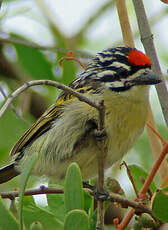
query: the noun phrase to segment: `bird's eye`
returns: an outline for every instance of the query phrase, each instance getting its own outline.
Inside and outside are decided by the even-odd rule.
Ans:
[[[126,78],[130,75],[129,74],[128,70],[121,68],[120,69],[117,73],[117,75],[121,78]]]

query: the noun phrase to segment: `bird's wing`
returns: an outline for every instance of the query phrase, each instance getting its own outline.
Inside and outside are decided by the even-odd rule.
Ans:
[[[10,152],[10,155],[13,155],[19,152],[22,148],[26,146],[34,140],[44,133],[51,127],[52,123],[51,121],[52,121],[58,118],[61,114],[63,110],[62,111],[64,105],[59,103],[58,106],[56,102],[56,104],[54,104],[45,112],[24,134],[17,142],[14,146]],[[62,100],[63,102],[63,99]]]
[[[63,112],[65,104],[69,103],[75,99],[76,98],[72,95],[68,93],[63,91],[58,98],[55,104],[54,104],[37,120],[24,134],[17,142],[11,150],[10,153],[10,155],[14,155],[19,152],[30,143],[36,139],[44,133],[48,131],[52,125],[52,121],[60,117],[60,116]],[[81,89],[82,88],[74,89],[74,90],[85,94],[86,93],[92,93],[92,87],[88,86]],[[74,88],[72,84],[71,86],[73,88]]]

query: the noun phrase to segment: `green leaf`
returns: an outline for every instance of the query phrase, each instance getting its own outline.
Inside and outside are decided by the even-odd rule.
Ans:
[[[39,221],[42,225],[44,229],[55,230],[62,230],[63,228],[63,222],[56,218],[54,214],[48,210],[47,211],[47,207],[44,208],[36,206],[37,205],[31,205],[33,206],[25,207],[24,205],[23,210],[24,222],[26,229],[27,230],[29,230],[32,223],[33,222]]]
[[[168,222],[168,186],[167,188],[157,191],[154,199],[152,205],[152,211],[154,216],[164,222]]]
[[[56,217],[60,219],[62,221],[64,221],[65,216],[66,212],[65,211],[64,198],[64,194],[48,194],[46,195],[48,203],[48,204],[50,211],[52,211]]]
[[[19,224],[16,219],[12,214],[6,207],[3,202],[1,198],[0,199],[0,227],[5,230],[6,229],[19,230]]]
[[[148,175],[145,171],[145,170],[140,167],[136,165],[129,165],[128,167],[130,171],[134,181],[137,189],[138,189],[139,192],[142,187],[142,184],[143,186],[141,179],[140,181],[141,176],[143,179],[146,179]],[[154,183],[155,182],[152,182],[150,188],[152,191],[153,193],[156,189],[156,187]]]
[[[76,69],[74,64],[73,62],[75,61],[71,61],[65,60],[63,63],[63,69],[61,79],[63,83],[67,85],[76,78]]]
[[[46,79],[55,80],[55,77],[52,70],[53,66],[53,64],[45,57],[44,53],[37,49],[21,44],[13,44],[14,47],[16,51],[18,59],[18,62],[25,71],[26,72],[34,79]],[[27,41],[22,37],[20,36],[15,34],[11,34],[11,37],[17,38]]]
[[[89,192],[84,190],[84,209],[87,213],[91,211],[90,210],[94,207],[92,207],[94,202],[93,203],[94,199],[93,196],[90,195]]]
[[[65,204],[66,210],[67,212],[73,209],[83,209],[84,207],[84,196],[82,186],[82,179],[80,170],[79,166],[75,163],[73,163],[68,167],[65,179],[64,193],[65,199]]]
[[[81,210],[73,210],[69,212],[68,213],[66,217],[64,226],[64,230],[89,230],[89,220],[88,216],[85,211]]]
[[[36,204],[34,200],[33,196],[23,196],[23,200],[22,200],[24,208],[25,207],[26,207],[34,205],[35,207]]]
[[[19,209],[20,225],[20,230],[23,230],[23,218],[22,214],[23,206],[23,198],[26,185],[32,169],[34,165],[37,160],[38,156],[38,155],[36,152],[34,153],[30,156],[29,157],[25,162],[24,167],[24,169],[21,175],[20,179],[20,183],[19,198],[20,196]]]

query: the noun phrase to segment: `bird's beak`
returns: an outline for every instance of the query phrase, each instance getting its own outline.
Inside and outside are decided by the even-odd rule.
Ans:
[[[145,71],[144,73],[132,80],[133,83],[137,85],[152,85],[160,83],[162,80],[158,77],[160,76],[155,75],[152,71]]]

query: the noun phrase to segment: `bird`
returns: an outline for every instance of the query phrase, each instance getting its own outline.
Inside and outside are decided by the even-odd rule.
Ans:
[[[108,169],[116,162],[120,160],[132,147],[142,133],[147,119],[149,100],[149,92],[150,86],[160,83],[161,79],[152,72],[150,58],[145,54],[135,48],[121,46],[123,47],[110,48],[97,53],[89,62],[83,72],[79,73],[76,79],[69,84],[73,90],[82,94],[96,103],[104,102],[105,109],[104,122],[105,135],[104,142],[104,170]],[[10,163],[6,166],[0,169],[0,183],[4,183],[16,176],[22,173],[26,161],[32,154],[37,153],[38,158],[32,170],[32,175],[45,176],[55,181],[62,181],[65,177],[67,168],[72,162],[76,162],[80,168],[83,180],[85,181],[91,178],[95,178],[98,173],[97,155],[100,150],[97,144],[97,139],[93,134],[98,128],[99,113],[97,109],[80,100],[66,91],[62,91],[52,106],[42,114],[42,116],[30,127],[16,143],[10,152],[12,158]]]

